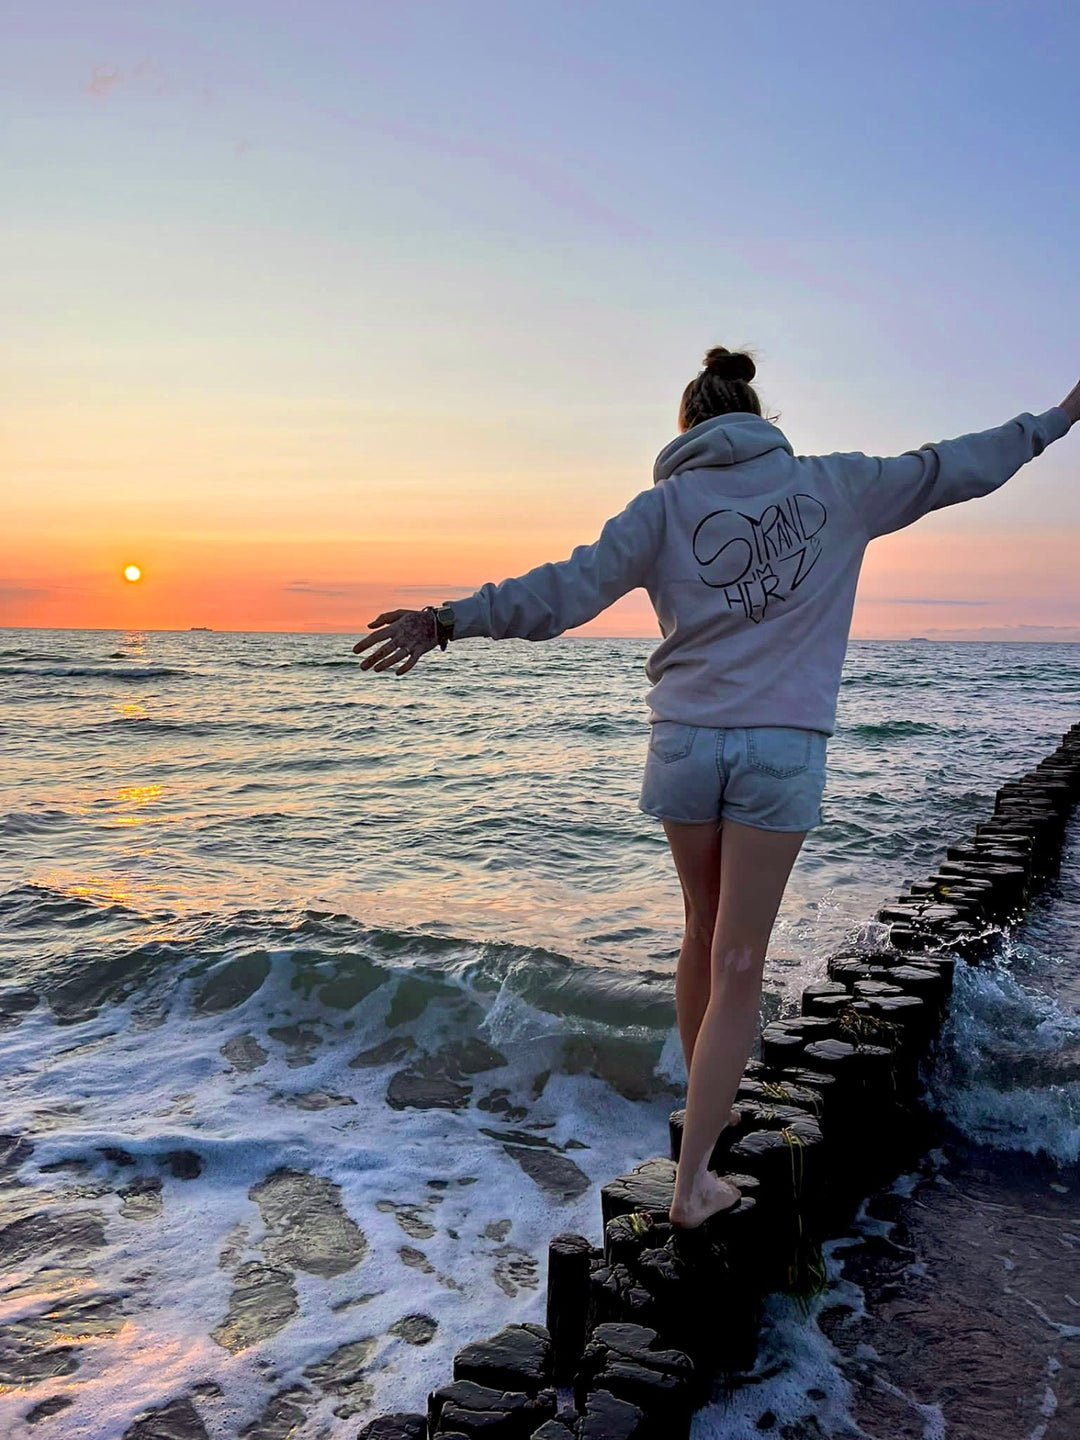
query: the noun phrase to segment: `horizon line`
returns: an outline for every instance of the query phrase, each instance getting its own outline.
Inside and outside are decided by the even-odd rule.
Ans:
[[[79,626],[49,627],[22,625],[0,625],[0,633],[91,634],[107,634],[112,635],[143,634],[182,635],[200,634],[256,636],[265,635],[290,637],[343,636],[354,634],[363,627],[334,630],[247,630],[210,627],[190,627],[179,629],[164,627],[101,627]],[[1071,638],[979,638],[968,636],[943,636],[931,634],[926,636],[849,636],[849,644],[1034,644],[1080,644],[1080,633]],[[566,632],[551,639],[594,643],[608,641],[658,641],[661,636],[643,634],[615,635],[578,634]],[[551,640],[524,643],[549,644]],[[466,638],[492,638],[479,636]]]

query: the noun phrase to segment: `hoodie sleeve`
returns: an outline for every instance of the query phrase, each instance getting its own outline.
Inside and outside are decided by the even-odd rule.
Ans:
[[[928,512],[993,492],[1071,427],[1068,416],[1058,405],[1037,416],[1026,412],[996,428],[922,446],[894,458],[878,458],[857,454],[838,456],[841,477],[872,538],[904,528]]]
[[[664,502],[658,487],[635,497],[620,514],[606,522],[596,543],[577,547],[568,559],[539,566],[520,577],[486,584],[469,597],[451,602],[455,615],[455,639],[479,636],[546,640],[587,622],[629,591],[643,584],[655,559],[664,528]]]

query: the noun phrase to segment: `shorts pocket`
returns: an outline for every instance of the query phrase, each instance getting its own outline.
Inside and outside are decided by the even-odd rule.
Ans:
[[[752,727],[747,730],[747,756],[749,768],[776,777],[791,777],[805,772],[811,764],[814,732],[806,729],[783,727]]]
[[[691,750],[698,728],[673,721],[654,721],[650,728],[649,751],[650,755],[665,763],[684,758]]]

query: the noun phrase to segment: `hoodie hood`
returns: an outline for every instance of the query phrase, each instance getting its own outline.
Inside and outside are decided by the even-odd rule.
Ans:
[[[779,448],[793,454],[792,447],[782,432],[770,422],[750,412],[731,412],[700,423],[671,441],[658,455],[654,468],[654,484],[684,470],[731,466],[760,456]]]

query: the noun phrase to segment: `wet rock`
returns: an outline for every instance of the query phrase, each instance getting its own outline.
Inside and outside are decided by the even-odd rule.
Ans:
[[[478,1132],[488,1137],[511,1144],[523,1145],[541,1149],[546,1149],[559,1153],[560,1148],[547,1138],[529,1129],[497,1129],[481,1126]]]
[[[436,1233],[436,1227],[423,1215],[421,1206],[400,1204],[390,1200],[383,1199],[376,1202],[376,1208],[380,1213],[393,1213],[401,1229],[413,1239],[431,1239]]]
[[[221,1047],[220,1052],[229,1062],[233,1069],[242,1072],[250,1072],[265,1065],[269,1057],[267,1052],[251,1034],[244,1034],[232,1038]]]
[[[66,1172],[83,1175],[89,1171],[90,1165],[88,1160],[76,1157],[68,1157],[41,1164],[38,1171],[43,1174],[50,1174]]]
[[[417,1048],[415,1042],[410,1036],[392,1036],[378,1044],[359,1053],[349,1062],[350,1068],[372,1068],[398,1062]]]
[[[196,1014],[213,1015],[239,1006],[252,997],[261,987],[270,973],[271,963],[267,954],[255,952],[233,958],[217,966],[208,976],[194,998],[193,1004]]]
[[[504,1150],[538,1186],[564,1203],[580,1197],[589,1189],[591,1183],[587,1175],[572,1161],[560,1153],[518,1144],[504,1144]]]
[[[73,1405],[74,1397],[61,1394],[57,1394],[39,1402],[26,1412],[24,1418],[28,1424],[33,1425]]]
[[[237,1266],[226,1318],[212,1333],[211,1338],[220,1346],[231,1353],[237,1353],[277,1333],[298,1313],[299,1305],[292,1274],[287,1270],[255,1262]]]
[[[148,1221],[156,1218],[162,1213],[162,1180],[156,1176],[136,1177],[129,1185],[117,1192],[121,1199],[120,1214],[127,1218],[139,1221]]]
[[[577,1373],[577,1385],[584,1399],[586,1391],[602,1388],[595,1384],[596,1378],[610,1365],[619,1364],[647,1365],[664,1373],[686,1377],[690,1374],[690,1362],[682,1352],[662,1348],[658,1343],[660,1337],[649,1325],[597,1325],[590,1336]]]
[[[578,1427],[578,1440],[644,1440],[649,1431],[645,1415],[635,1404],[617,1398],[607,1391],[598,1390],[588,1394]]]
[[[430,1343],[437,1330],[437,1321],[430,1317],[422,1314],[411,1314],[401,1318],[389,1326],[389,1333],[415,1346],[422,1346]]]
[[[531,1324],[511,1324],[490,1338],[467,1344],[454,1357],[453,1374],[454,1380],[471,1380],[498,1390],[521,1391],[533,1395],[550,1382],[552,1371],[552,1348],[549,1334],[544,1327]]]
[[[354,952],[330,954],[318,949],[294,952],[292,988],[307,997],[315,993],[323,1006],[333,1009],[348,1010],[359,1004],[389,979],[389,972],[376,963]]]
[[[538,1287],[538,1265],[536,1260],[524,1250],[512,1245],[505,1245],[495,1252],[498,1259],[492,1273],[493,1280],[500,1290],[512,1298],[522,1289],[534,1289]]]
[[[267,1234],[263,1242],[263,1251],[270,1263],[328,1278],[349,1271],[363,1259],[367,1251],[367,1240],[342,1205],[339,1186],[328,1179],[304,1172],[282,1169],[250,1188],[249,1197],[257,1203]]]
[[[21,1388],[75,1373],[80,1366],[75,1346],[51,1346],[46,1343],[39,1347],[32,1334],[28,1336],[13,1333],[17,1327],[4,1327],[0,1332],[0,1387]]]
[[[276,1095],[272,1098],[277,1102],[298,1110],[312,1112],[325,1110],[330,1108],[355,1106],[356,1102],[353,1098],[335,1093],[318,1090],[290,1095]]]
[[[609,1361],[597,1376],[595,1382],[601,1393],[606,1392],[636,1407],[647,1417],[648,1425],[643,1431],[658,1440],[685,1440],[689,1433],[692,1412],[691,1393],[692,1368],[687,1360],[686,1373],[618,1358]]]
[[[652,1318],[654,1307],[651,1295],[636,1279],[626,1265],[590,1264],[588,1315],[596,1322],[623,1321],[644,1321]]]
[[[452,1078],[458,1079],[506,1066],[509,1061],[497,1050],[475,1036],[449,1043],[437,1052],[434,1058]]]
[[[407,1246],[403,1246],[398,1249],[398,1254],[403,1263],[410,1267],[418,1270],[422,1273],[429,1274],[434,1274],[434,1267],[421,1250]]]
[[[330,1308],[333,1312],[337,1313],[366,1304],[377,1297],[377,1292],[367,1292],[356,1296],[342,1298],[332,1303]]]
[[[511,1092],[507,1089],[497,1088],[479,1099],[477,1103],[478,1108],[487,1112],[504,1116],[508,1120],[514,1121],[525,1119],[529,1113],[526,1107],[515,1104],[508,1098]]]
[[[286,1063],[291,1068],[303,1068],[314,1063],[314,1052],[322,1042],[322,1037],[316,1030],[295,1024],[294,1025],[270,1027],[268,1033],[271,1038],[285,1045],[287,1049]]]
[[[72,1025],[95,1018],[101,1008],[109,1004],[118,1004],[141,990],[149,975],[155,971],[161,960],[162,947],[150,944],[124,953],[103,957],[97,947],[66,956],[63,973],[64,979],[51,986],[46,996],[58,1025]]]
[[[356,1440],[427,1440],[428,1433],[426,1415],[401,1412],[380,1417],[370,1422],[359,1431]]]
[[[141,1416],[124,1432],[123,1440],[210,1440],[201,1418],[191,1401],[185,1397],[172,1400],[163,1406],[146,1412]]]
[[[429,1394],[428,1419],[430,1433],[435,1436],[449,1435],[457,1429],[469,1436],[482,1435],[487,1440],[524,1440],[543,1422],[554,1417],[556,1408],[555,1391],[544,1390],[534,1397],[518,1392],[502,1391],[464,1379],[445,1385]]]
[[[454,1110],[463,1108],[468,1104],[471,1094],[471,1087],[459,1083],[447,1076],[434,1060],[429,1058],[417,1062],[414,1066],[396,1073],[391,1077],[386,1094],[387,1103],[394,1109],[416,1108],[425,1109],[437,1108]]]
[[[48,1257],[55,1263],[73,1260],[105,1245],[104,1217],[101,1212],[92,1210],[38,1212],[21,1218],[0,1229],[0,1272],[20,1268],[28,1262],[39,1262]]]
[[[602,1038],[586,1035],[575,1035],[564,1037],[562,1067],[569,1074],[585,1073],[603,1080],[624,1098],[635,1101],[647,1099],[660,1088],[656,1076],[656,1068],[661,1056],[663,1041],[656,1039],[609,1035]]]
[[[548,1252],[546,1310],[546,1327],[552,1339],[554,1379],[560,1384],[567,1383],[575,1371],[587,1337],[590,1264],[596,1254],[587,1237],[573,1232],[562,1232],[551,1239]]]
[[[201,1175],[203,1167],[201,1157],[195,1152],[191,1150],[178,1150],[165,1153],[160,1158],[160,1162],[167,1167],[174,1178],[184,1181],[194,1180]]]
[[[218,1268],[227,1271],[234,1271],[240,1262],[241,1256],[248,1243],[248,1230],[246,1226],[238,1224],[229,1231],[224,1238],[218,1259]]]
[[[434,1055],[421,1057],[391,1078],[387,1091],[387,1102],[394,1108],[435,1108],[458,1109],[467,1105],[472,1092],[466,1081],[469,1077],[507,1064],[506,1057],[478,1038],[472,1037],[446,1045]]]
[[[342,1403],[335,1408],[334,1413],[338,1418],[346,1418],[357,1413],[370,1403],[372,1391],[370,1383],[365,1377],[365,1366],[375,1346],[374,1338],[364,1338],[340,1346],[323,1360],[307,1368],[304,1372],[305,1377],[311,1380],[325,1393],[340,1397]]]
[[[533,1440],[575,1440],[574,1432],[569,1427],[558,1419],[551,1419],[534,1432]]]
[[[429,974],[415,973],[400,974],[386,1018],[387,1027],[393,1029],[417,1020],[433,1002],[441,1000],[452,1002],[453,1007],[462,1013],[462,1019],[467,1023],[477,1024],[484,1017],[478,1007],[470,1007],[458,986],[440,980]]]
[[[312,1392],[301,1386],[295,1386],[272,1397],[258,1418],[240,1431],[241,1440],[294,1440],[307,1420],[307,1416],[304,1406],[311,1404],[314,1398]]]
[[[135,1156],[121,1147],[115,1146],[103,1146],[98,1148],[98,1153],[108,1162],[123,1168],[133,1166],[137,1163]]]

